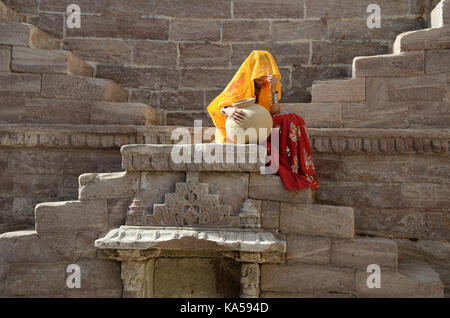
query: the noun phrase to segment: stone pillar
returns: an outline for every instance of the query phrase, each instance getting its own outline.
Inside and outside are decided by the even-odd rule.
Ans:
[[[260,288],[260,268],[259,264],[255,263],[242,263],[241,268],[241,281],[240,298],[259,298]]]
[[[121,275],[123,283],[123,298],[153,298],[154,294],[153,287],[153,280],[154,272],[155,260],[156,259],[152,258],[145,261],[126,261],[122,262]]]

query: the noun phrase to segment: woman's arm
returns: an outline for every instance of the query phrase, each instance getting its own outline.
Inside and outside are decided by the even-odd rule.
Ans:
[[[271,114],[274,115],[279,114],[280,112],[280,105],[278,101],[278,97],[274,98],[274,96],[273,94],[277,91],[271,91],[273,100],[272,99],[271,110]]]

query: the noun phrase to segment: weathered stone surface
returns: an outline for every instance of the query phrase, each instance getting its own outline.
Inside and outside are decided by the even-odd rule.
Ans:
[[[336,182],[323,181],[321,184],[321,191],[318,191],[317,199],[324,202],[331,202],[335,204],[354,206],[388,208],[401,208],[403,203],[399,199],[402,195],[402,186],[399,184],[389,184],[372,182],[370,183],[366,183],[361,181],[349,182],[339,182],[338,186]]]
[[[128,99],[128,92],[110,80],[95,78],[89,78],[78,76],[64,75],[42,74],[42,94],[44,97],[55,98],[62,98],[88,100],[97,101],[126,102]]]
[[[74,37],[100,37],[113,38],[136,39],[168,40],[169,21],[165,19],[149,17],[118,15],[87,15],[83,17],[83,28],[74,28],[66,30],[67,36]]]
[[[127,172],[117,172],[113,173],[86,173],[79,176],[79,200],[108,199],[119,198],[123,198],[123,199],[131,197],[138,189],[139,185],[140,177],[139,173]]]
[[[322,21],[317,21],[277,21],[272,23],[271,30],[271,39],[278,41],[286,41],[297,40],[300,38],[306,40],[319,40],[323,39],[326,35],[326,31],[327,27]]]
[[[241,42],[250,41],[265,41],[269,40],[270,33],[269,32],[269,24],[265,21],[232,21],[224,21],[222,25],[222,40],[225,41]]]
[[[332,268],[327,266],[299,264],[281,265],[263,264],[261,267],[261,291],[268,291],[293,292],[353,292],[355,281],[353,270]]]
[[[65,23],[63,14],[48,14],[40,11],[39,16],[27,17],[27,22],[33,25],[52,36],[58,39],[62,39],[64,36],[64,27]]]
[[[141,261],[137,262],[133,261],[122,262],[121,269],[121,276],[123,283],[123,298],[131,298],[154,297],[153,282],[155,259],[151,259],[147,261]]]
[[[364,56],[384,54],[388,53],[389,47],[381,43],[365,41],[361,43],[356,43],[353,41],[326,42],[314,41],[312,44],[312,64],[322,65],[325,64],[351,64],[355,56]]]
[[[261,223],[262,228],[269,229],[277,230],[278,232],[279,226],[280,206],[280,202],[264,200],[262,203],[261,214],[262,212],[262,225]]]
[[[52,202],[41,203],[35,206],[36,224],[36,230],[38,233],[51,232],[70,232],[85,231],[98,232],[106,229],[107,223],[107,208],[105,200],[91,200],[87,201],[74,201]]]
[[[330,238],[324,237],[305,236],[293,235],[287,235],[287,253],[286,258],[289,263],[296,263],[319,264],[327,264],[330,262],[331,242]]]
[[[0,46],[0,72],[8,72],[10,71],[11,53],[11,47],[7,46]]]
[[[359,0],[325,0],[320,1],[308,0],[304,0],[306,9],[306,18],[367,18],[366,8],[372,3],[368,0],[361,1]],[[392,1],[386,0],[382,0],[377,3],[382,7],[384,17],[385,16],[391,16],[406,15],[409,11],[409,2],[406,0]]]
[[[437,211],[438,210],[444,210],[448,211],[448,209],[450,202],[450,188],[447,186],[443,186],[439,184],[429,183],[407,183],[402,185],[401,192],[402,206],[408,208],[419,208]]]
[[[239,295],[240,281],[240,264],[232,260],[208,258],[160,258],[156,260],[154,279],[154,285],[155,297],[222,297],[236,297]]]
[[[450,73],[450,49],[447,50],[427,50],[425,54],[425,73],[429,74],[440,73]]]
[[[32,25],[19,22],[7,22],[5,23],[0,23],[0,44],[19,46],[24,46],[33,48],[48,49],[59,49],[60,45],[59,40],[56,39]]]
[[[151,65],[167,65],[169,66],[176,65],[177,61],[177,44],[173,43],[147,42],[139,42],[135,44],[133,50],[133,60],[136,64]]]
[[[88,61],[95,61],[101,63],[127,63],[131,62],[132,50],[132,44],[126,41],[111,39],[102,39],[80,38],[67,38],[64,42],[64,49],[72,52],[78,56]]]
[[[366,281],[371,273],[356,271],[356,293],[357,297],[370,298],[368,297],[399,298],[407,297],[424,298],[438,298],[443,297],[443,286],[437,273],[428,266],[411,263],[412,264],[399,264],[399,273],[382,272],[381,277],[381,288],[368,289]]]
[[[261,298],[355,298],[354,294],[348,293],[334,292],[330,293],[324,292],[291,292],[293,293],[285,292],[262,292],[261,294]]]
[[[87,0],[79,0],[78,4],[83,8],[83,12],[94,13],[102,13],[111,12],[115,9],[117,5],[117,1],[105,0],[98,0],[94,2]],[[67,9],[67,6],[71,4],[70,0],[43,0],[40,4],[40,10],[58,12],[65,13]]]
[[[422,74],[424,73],[424,58],[425,54],[422,50],[417,52],[408,52],[382,55],[367,57],[356,57],[353,61],[353,78],[363,77],[386,76],[408,76]]]
[[[365,93],[365,79],[355,79],[349,80],[326,81],[313,84],[312,89],[312,102],[364,102],[366,98]]]
[[[219,172],[204,172],[199,174],[199,181],[203,183],[208,183],[209,187],[209,193],[218,194],[220,198],[220,203],[232,206],[232,214],[238,215],[242,204],[248,197],[248,192],[249,176],[247,173]]]
[[[312,235],[321,235],[342,238],[353,238],[354,234],[354,223],[353,208],[313,204],[300,204],[282,203],[280,208],[281,212],[280,217],[280,230],[285,233]]]
[[[184,41],[188,40],[195,41],[201,40],[204,41],[220,41],[220,23],[216,21],[187,21],[175,19],[171,21],[171,28],[169,36],[169,40],[180,41]]]
[[[65,273],[66,265],[63,263],[38,263],[36,264],[23,264],[11,265],[8,274],[7,280],[6,295],[10,297],[26,296],[55,297],[62,297],[64,286],[65,288]]]
[[[445,98],[447,90],[447,79],[445,74],[437,74],[433,75],[424,75],[420,76],[391,78],[386,79],[387,91],[387,99],[394,102],[402,102],[409,101],[407,102],[426,101],[439,101]],[[368,80],[368,83],[373,83],[373,81]],[[376,87],[370,86],[369,89],[372,89]],[[430,53],[434,51],[426,51]]]
[[[249,192],[249,197],[254,199],[269,200],[286,202],[310,203],[314,202],[313,194],[311,189],[309,188],[296,191],[292,191],[286,190],[279,176],[271,175],[262,175],[258,173],[250,173]]]
[[[230,46],[228,45],[209,44],[189,43],[183,43],[179,45],[179,59],[180,65],[187,66],[228,66],[229,62],[230,50]]]
[[[152,107],[141,103],[124,103],[102,102],[97,102],[92,105],[92,109],[90,119],[90,124],[112,124],[135,125],[159,125],[161,122],[161,113]]]
[[[450,4],[448,1],[442,0],[436,6],[432,11],[431,14],[431,27],[434,28],[439,28],[447,24],[450,24]]]
[[[93,67],[86,63],[69,52],[56,50],[45,50],[21,47],[14,47],[12,51],[12,58],[11,67],[14,72],[37,73],[55,73],[76,75],[92,77],[94,71]]]
[[[111,227],[118,227],[125,224],[126,220],[126,212],[131,202],[131,199],[107,199],[108,226]]]
[[[179,90],[175,92],[164,92],[159,94],[159,105],[161,109],[166,110],[176,110],[180,111],[184,109],[185,110],[204,110],[203,101],[203,90],[197,90],[193,91],[189,90]]]
[[[6,6],[2,1],[0,4],[0,21],[4,22],[7,21],[23,22],[25,21],[25,17]]]
[[[267,18],[279,19],[290,18],[296,19],[304,17],[304,12],[303,1],[288,0],[284,0],[273,2],[267,1],[244,0],[233,3],[233,10],[234,18],[258,19]]]
[[[382,271],[390,271],[395,272],[397,269],[397,246],[395,242],[391,240],[379,238],[357,238],[353,240],[341,240],[333,239],[331,247],[331,263],[337,267],[347,267],[354,268],[365,271],[370,264],[376,264],[380,266]]]
[[[201,120],[203,126],[208,126],[210,127],[214,125],[209,114],[203,111],[198,111],[184,112],[186,111],[176,112],[171,111],[169,112],[165,112],[165,124],[170,126],[193,127],[195,120]]]
[[[280,109],[281,113],[293,113],[297,114],[304,119],[308,127],[315,127],[326,128],[333,127],[337,128],[341,127],[342,123],[342,104],[338,103],[294,103],[290,104],[286,103],[280,103]]]
[[[211,70],[195,68],[188,69],[181,70],[181,84],[182,88],[210,88],[208,89],[216,88],[222,91],[233,77],[237,70],[237,69],[214,70],[213,73]],[[176,82],[178,86],[178,77]],[[213,101],[211,99],[209,102]]]
[[[153,89],[173,89],[178,88],[179,74],[179,70],[159,68],[141,68],[130,66],[102,64],[97,66],[96,76],[100,78],[105,78],[113,80],[123,86],[137,88],[143,87]]]
[[[404,51],[436,50],[445,49],[450,49],[450,26],[447,25],[441,28],[434,28],[415,31],[406,32],[398,35],[396,40],[393,46],[393,52],[398,53]]]
[[[38,96],[40,92],[41,79],[41,75],[29,74],[17,74],[1,72],[0,75],[0,94],[4,95],[23,96],[27,96],[31,97]]]

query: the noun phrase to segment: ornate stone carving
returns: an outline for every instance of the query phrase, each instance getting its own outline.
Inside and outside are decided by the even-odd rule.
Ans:
[[[258,264],[250,263],[243,263],[241,266],[241,270],[242,274],[241,279],[241,287],[240,298],[258,298],[260,289],[259,287],[260,273],[260,268]]]
[[[241,227],[248,228],[261,228],[261,200],[246,199],[243,203],[241,207],[239,217],[240,215],[240,223]]]

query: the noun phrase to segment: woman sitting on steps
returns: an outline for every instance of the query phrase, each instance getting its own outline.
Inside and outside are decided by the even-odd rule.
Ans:
[[[266,108],[273,116],[273,127],[280,129],[279,153],[268,154],[271,160],[279,160],[279,169],[277,173],[280,177],[286,189],[291,190],[297,190],[310,187],[313,191],[317,191],[319,184],[315,176],[315,170],[312,158],[309,140],[304,120],[296,114],[280,114],[280,106],[278,101],[281,97],[281,76],[273,56],[267,51],[253,50],[241,66],[223,92],[214,99],[207,108],[216,128],[215,138],[217,143],[231,143],[226,134],[225,121],[229,117],[238,122],[245,118],[245,114],[241,109],[230,106],[235,102],[247,98],[256,98],[256,103]],[[270,152],[270,137],[267,148]]]

